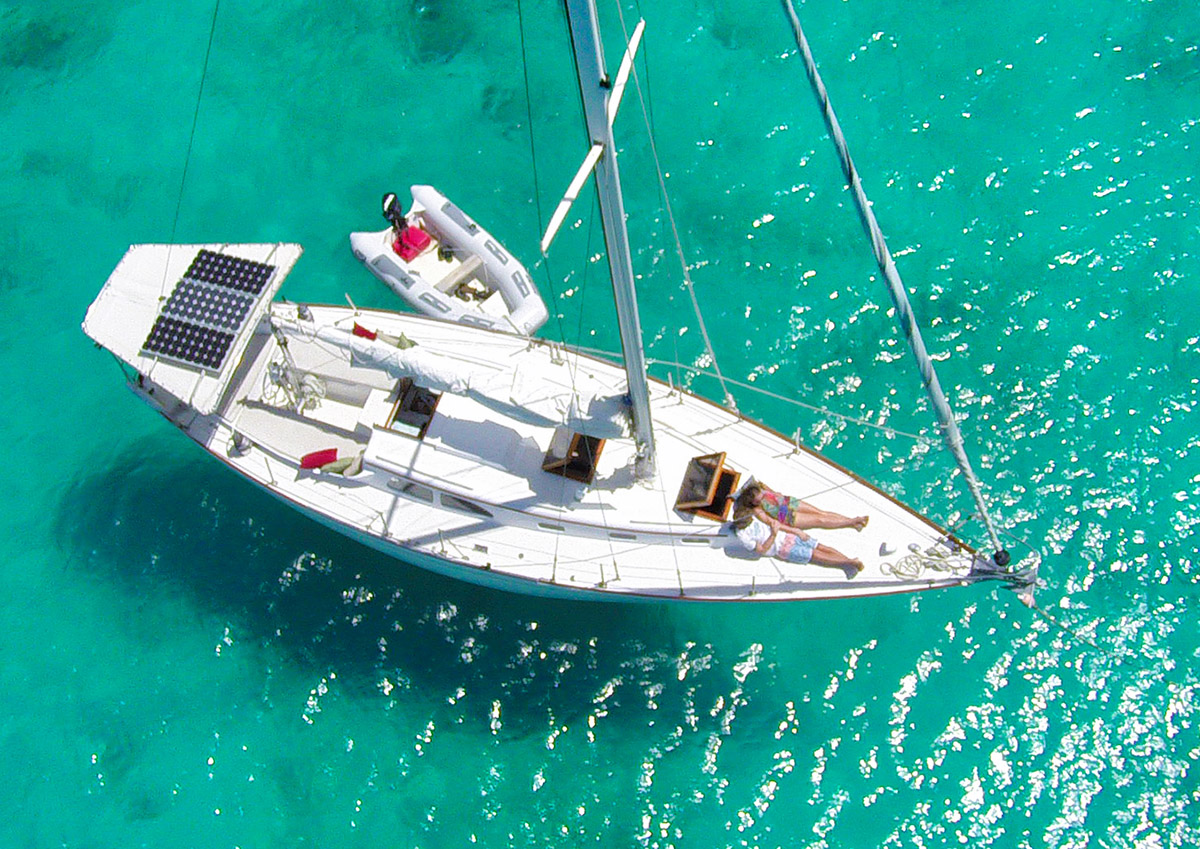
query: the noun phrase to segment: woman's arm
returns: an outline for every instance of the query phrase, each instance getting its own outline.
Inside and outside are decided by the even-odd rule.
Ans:
[[[782,531],[793,534],[802,539],[808,539],[808,534],[798,527],[786,524],[773,517],[769,514],[760,506],[756,506],[754,509],[754,516],[772,529],[772,534],[778,531]]]

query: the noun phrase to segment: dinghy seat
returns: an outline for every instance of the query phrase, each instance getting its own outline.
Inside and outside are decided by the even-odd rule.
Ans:
[[[448,273],[446,277],[436,284],[436,288],[446,294],[453,295],[458,286],[478,271],[483,265],[482,258],[477,255],[471,255]]]
[[[393,244],[394,251],[406,262],[410,262],[430,247],[433,241],[432,236],[418,227],[410,226],[403,231],[401,235]]]

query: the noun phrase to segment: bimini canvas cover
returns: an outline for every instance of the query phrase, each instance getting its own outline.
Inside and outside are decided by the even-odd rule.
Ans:
[[[398,379],[409,378],[419,385],[437,392],[447,392],[467,397],[510,418],[539,427],[567,426],[570,430],[600,438],[619,438],[628,432],[628,405],[623,395],[598,395],[556,383],[528,373],[519,364],[500,367],[481,368],[478,364],[442,354],[419,344],[405,349],[380,341],[358,336],[340,328],[321,327],[315,329],[316,337],[349,353],[357,364],[381,370]],[[289,329],[310,333],[314,330],[293,324]]]

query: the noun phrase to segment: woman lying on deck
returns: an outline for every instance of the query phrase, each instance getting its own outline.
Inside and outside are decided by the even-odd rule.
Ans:
[[[867,525],[868,517],[850,517],[819,510],[798,499],[790,499],[768,490],[755,481],[743,489],[736,500],[732,525],[740,542],[756,553],[795,563],[807,563],[844,569],[849,579],[865,567],[861,560],[849,557],[827,545],[821,544],[801,528],[853,528],[860,530]],[[766,510],[764,492],[776,497],[770,504],[778,508],[782,499],[788,522],[783,521]]]
[[[772,518],[785,526],[801,529],[826,529],[853,528],[861,532],[870,520],[868,516],[850,517],[821,510],[798,498],[787,496],[772,490],[760,481],[750,481],[738,496],[738,504],[744,503],[753,508],[756,516],[769,525]]]

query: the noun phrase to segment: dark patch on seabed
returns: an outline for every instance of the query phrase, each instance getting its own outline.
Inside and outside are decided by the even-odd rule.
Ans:
[[[56,533],[74,567],[124,586],[133,600],[153,585],[155,594],[184,595],[205,613],[231,617],[260,644],[269,644],[303,668],[336,669],[341,686],[377,698],[382,677],[398,684],[393,697],[403,699],[405,688],[425,694],[460,685],[481,698],[502,700],[506,706],[504,733],[517,736],[543,729],[546,716],[582,716],[604,683],[630,673],[629,659],[673,651],[666,634],[660,647],[648,646],[628,635],[658,633],[654,607],[538,600],[485,589],[437,576],[373,551],[299,515],[206,458],[167,449],[161,439],[94,466],[96,471],[63,493],[56,516]]]
[[[25,255],[22,249],[23,241],[18,223],[24,220],[27,214],[23,214],[16,204],[0,206],[0,294],[6,294],[15,291],[26,282],[19,275],[18,271],[21,266],[21,259]]]
[[[758,34],[758,28],[762,22],[756,19],[749,19],[738,10],[731,9],[725,0],[716,0],[705,12],[711,15],[710,27],[713,36],[725,49],[736,50],[748,44],[753,45]]]
[[[20,174],[29,184],[28,192],[32,195],[38,192],[62,190],[80,199],[79,204],[90,204],[96,212],[110,219],[120,218],[129,214],[148,179],[144,175],[124,173],[111,167],[97,168],[95,158],[75,139],[61,141],[56,140],[48,147],[28,150],[21,162]]]
[[[107,39],[95,9],[91,6],[75,15],[44,12],[38,4],[19,4],[0,10],[0,68],[17,69],[22,68],[40,71],[58,71],[93,52]]]
[[[54,19],[39,19],[30,15],[28,11],[18,8],[5,9],[0,18],[0,64],[10,67],[50,68],[60,63],[72,35]]]
[[[399,34],[412,58],[420,63],[433,64],[446,63],[455,58],[466,46],[471,36],[469,17],[456,8],[456,3],[439,0],[410,0],[407,14],[397,15]]]
[[[502,132],[507,136],[521,128],[526,118],[525,104],[522,93],[512,87],[489,83],[484,88],[481,95],[481,110],[484,117],[503,127]]]

